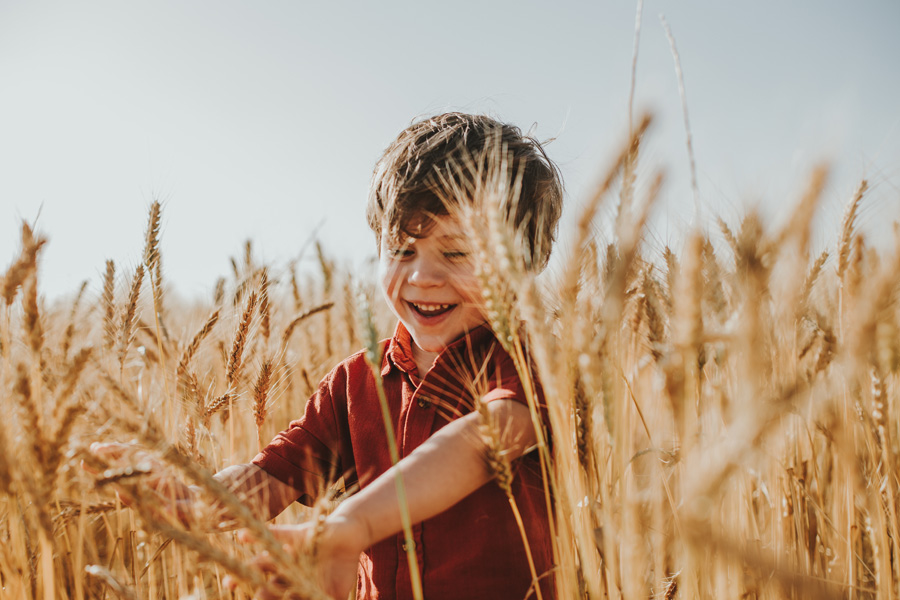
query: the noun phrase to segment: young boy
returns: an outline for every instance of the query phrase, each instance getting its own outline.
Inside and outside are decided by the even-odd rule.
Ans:
[[[356,584],[358,598],[413,598],[395,479],[397,470],[402,476],[424,597],[430,600],[468,598],[521,600],[535,591],[524,542],[506,493],[498,486],[485,458],[488,450],[478,429],[484,418],[472,409],[481,399],[500,431],[500,449],[513,464],[512,494],[521,517],[543,598],[552,598],[552,553],[546,502],[536,452],[526,453],[536,439],[522,384],[511,361],[488,327],[467,233],[453,206],[473,201],[458,190],[470,190],[487,153],[502,147],[511,179],[521,178],[521,193],[509,217],[521,239],[526,264],[537,270],[546,265],[561,207],[562,190],[557,171],[538,144],[516,128],[482,116],[451,113],[415,122],[398,136],[376,165],[366,214],[379,246],[379,278],[386,300],[400,323],[384,346],[380,373],[393,421],[401,461],[392,466],[374,378],[362,352],[352,356],[334,368],[307,403],[304,415],[281,433],[248,464],[228,467],[216,477],[246,497],[266,498],[267,520],[298,499],[307,504],[338,475],[361,488],[317,526],[315,548],[322,586],[335,598],[344,599]],[[308,545],[313,525],[272,527],[278,539],[297,549]]]

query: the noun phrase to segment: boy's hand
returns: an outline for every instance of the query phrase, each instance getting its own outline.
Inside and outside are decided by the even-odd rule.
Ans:
[[[334,514],[319,523],[311,522],[295,525],[274,525],[269,527],[276,540],[283,544],[285,551],[292,556],[306,554],[311,556],[317,572],[317,585],[335,600],[346,600],[356,582],[360,554],[368,545],[368,532],[365,524],[342,515]],[[256,597],[265,600],[283,597],[288,588],[287,580],[279,574],[276,566],[268,553],[257,555],[252,564],[267,575],[268,584],[264,589],[256,590]],[[244,542],[254,541],[252,535],[244,529],[239,535],[239,539]]]

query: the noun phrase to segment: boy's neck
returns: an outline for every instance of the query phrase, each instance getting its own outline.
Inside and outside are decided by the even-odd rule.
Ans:
[[[419,379],[424,378],[425,374],[431,369],[439,353],[425,351],[413,342],[412,349],[413,359],[417,367],[418,375]]]

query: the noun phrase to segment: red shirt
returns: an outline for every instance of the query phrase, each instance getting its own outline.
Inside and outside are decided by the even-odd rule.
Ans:
[[[305,414],[277,436],[253,461],[269,474],[301,491],[300,500],[307,504],[342,474],[348,487],[358,482],[362,488],[392,466],[372,372],[361,351],[340,363],[327,375],[306,405]],[[522,540],[507,497],[493,480],[438,516],[412,526],[424,595],[427,600],[451,599],[522,600],[530,589],[531,577]],[[399,323],[383,354],[381,373],[402,460],[456,415],[472,412],[476,395],[488,400],[509,399],[526,402],[514,364],[486,326],[479,327],[444,350],[420,382],[412,354],[410,333]],[[547,574],[553,567],[546,505],[537,453],[533,451],[513,463],[513,491],[524,525],[538,575]],[[373,545],[360,556],[358,599],[412,599],[412,591],[402,532]],[[541,578],[543,598],[552,598],[552,577]]]

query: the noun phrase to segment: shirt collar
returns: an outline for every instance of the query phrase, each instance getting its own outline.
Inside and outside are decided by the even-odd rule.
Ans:
[[[417,373],[417,368],[413,356],[411,335],[402,322],[398,322],[394,334],[389,341],[382,360],[381,376],[385,378],[393,367],[407,373]],[[446,347],[440,354],[436,360],[436,365],[444,357],[451,352],[469,347],[476,347],[488,340],[493,340],[494,336],[490,327],[486,323],[480,325],[469,331]],[[418,376],[422,377],[426,374],[422,373]]]

